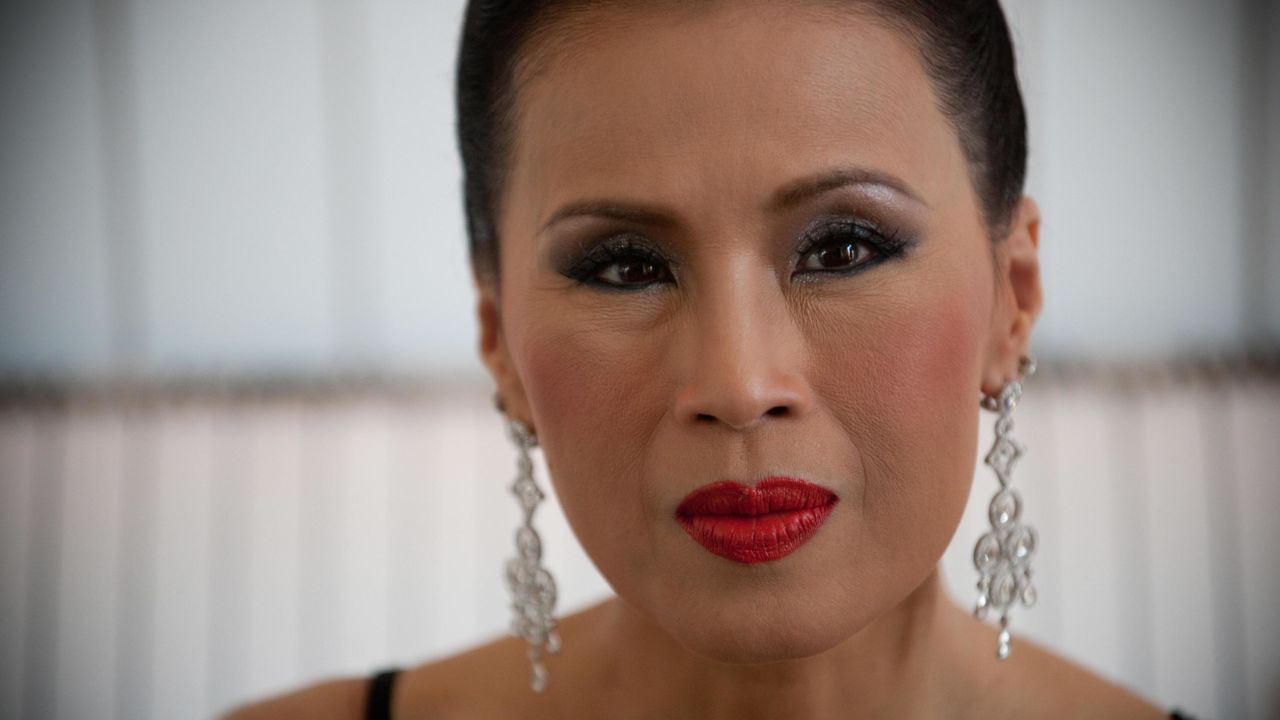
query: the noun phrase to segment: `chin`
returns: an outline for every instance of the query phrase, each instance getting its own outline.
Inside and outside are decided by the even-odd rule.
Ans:
[[[863,624],[858,621],[860,614],[852,608],[834,608],[811,598],[780,602],[776,596],[762,602],[710,602],[706,608],[700,608],[690,602],[676,618],[669,612],[662,623],[673,637],[690,652],[714,661],[729,664],[764,664],[812,657],[830,650],[858,632]]]
[[[826,634],[803,637],[744,637],[732,635],[720,636],[705,636],[701,634],[682,644],[691,652],[712,661],[732,665],[754,665],[775,663],[813,657],[833,648],[846,638]]]

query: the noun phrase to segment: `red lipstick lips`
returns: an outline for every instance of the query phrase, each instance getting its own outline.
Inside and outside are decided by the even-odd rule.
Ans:
[[[755,563],[777,560],[793,552],[812,537],[838,502],[837,496],[829,490],[799,479],[784,477],[769,477],[750,487],[733,481],[715,482],[693,491],[681,503],[676,512],[677,520],[692,538],[715,555],[741,563]]]

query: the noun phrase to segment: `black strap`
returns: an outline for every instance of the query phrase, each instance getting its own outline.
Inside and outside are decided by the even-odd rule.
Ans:
[[[398,667],[378,672],[372,679],[368,695],[366,716],[367,720],[391,720],[391,705],[392,695],[396,678],[401,671]],[[1171,713],[1172,720],[1191,720],[1190,716],[1184,714],[1175,708]]]
[[[368,695],[366,716],[367,720],[391,720],[391,701],[395,680],[401,669],[393,668],[378,672],[371,681]]]

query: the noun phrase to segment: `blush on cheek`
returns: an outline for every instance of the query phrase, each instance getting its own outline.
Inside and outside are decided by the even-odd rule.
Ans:
[[[513,351],[553,483],[568,520],[590,554],[603,535],[616,535],[608,529],[636,525],[642,518],[625,510],[641,505],[625,499],[643,491],[641,484],[645,443],[652,433],[643,426],[660,407],[651,357],[616,337],[582,330],[591,324],[543,327],[527,335]]]
[[[890,422],[904,434],[894,443],[902,454],[897,499],[934,521],[919,535],[920,545],[913,550],[931,561],[944,550],[963,512],[971,484],[977,431],[980,366],[985,342],[982,304],[962,292],[920,309],[911,324],[912,329],[894,340],[894,352],[899,361],[898,396],[892,406]]]
[[[901,333],[888,341],[896,368],[893,399],[885,407],[892,426],[902,433],[894,443],[904,455],[903,466],[914,465],[912,479],[933,478],[917,490],[941,494],[950,500],[957,492],[966,495],[972,475],[973,454],[976,446],[980,372],[985,336],[983,318],[984,306],[957,287],[958,292],[934,299],[928,307],[917,309]],[[948,480],[942,486],[936,483],[941,479]]]
[[[963,512],[971,483],[977,432],[979,370],[985,341],[984,306],[971,289],[959,284],[928,294],[915,295],[912,302],[885,309],[874,318],[827,347],[824,354],[836,372],[828,391],[859,455],[865,483],[861,522],[882,554],[880,560],[903,582],[911,583],[941,556]]]
[[[600,393],[605,390],[610,378],[600,370],[599,360],[593,359],[590,348],[574,342],[573,335],[557,335],[532,336],[520,349],[517,364],[543,446],[558,447],[558,439],[587,441],[594,436],[587,430],[607,420],[607,406],[599,401]]]
[[[521,348],[518,363],[525,389],[537,420],[549,437],[561,436],[573,442],[592,441],[607,431],[637,423],[645,405],[653,402],[658,360],[645,345],[583,328],[541,328],[529,335]],[[634,439],[614,436],[611,441],[624,445]],[[579,323],[589,329],[589,323]]]
[[[976,409],[980,377],[981,350],[984,346],[982,316],[983,308],[974,302],[974,298],[958,288],[944,296],[934,296],[880,312],[867,314],[868,320],[855,327],[831,331],[821,343],[814,379],[838,406],[833,410],[848,416],[853,423],[877,434],[903,432],[916,436],[932,422]]]
[[[903,334],[898,340],[895,355],[900,361],[901,378],[910,381],[902,388],[909,398],[916,399],[923,412],[952,415],[947,406],[958,403],[966,413],[976,408],[980,377],[980,353],[984,345],[979,309],[966,294],[958,293],[958,297],[942,299],[913,318],[912,331]]]

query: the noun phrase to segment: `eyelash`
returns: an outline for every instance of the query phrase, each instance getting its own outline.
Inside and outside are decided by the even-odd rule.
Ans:
[[[870,248],[874,255],[871,259],[847,267],[805,271],[801,274],[808,275],[825,274],[850,275],[902,254],[907,245],[894,230],[883,231],[874,224],[861,220],[841,218],[829,220],[805,232],[800,248],[796,252],[797,265],[812,251],[840,243],[862,244]]]
[[[670,277],[669,263],[663,255],[638,237],[629,234],[609,238],[593,246],[578,260],[571,265],[563,274],[583,284],[591,285],[610,290],[624,291],[644,288],[657,283],[650,283],[643,285],[630,285],[599,282],[596,277],[603,268],[622,260],[639,261],[666,268],[665,274]]]
[[[642,290],[671,280],[670,263],[663,255],[638,236],[625,234],[609,238],[595,245],[562,274],[581,283],[613,291],[631,291]],[[902,254],[908,243],[901,239],[896,231],[883,231],[869,222],[852,219],[833,219],[806,230],[795,256],[798,266],[809,252],[842,242],[865,245],[875,255],[870,259],[846,267],[800,271],[796,275],[851,275]],[[598,278],[599,272],[612,264],[624,260],[638,261],[663,268],[666,278],[643,284],[624,284],[601,282]]]

